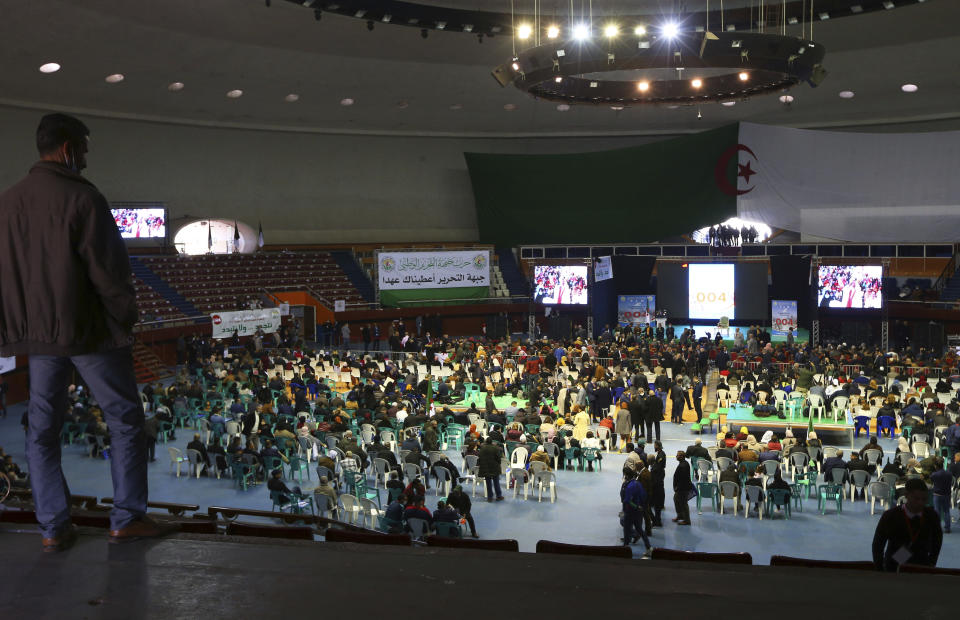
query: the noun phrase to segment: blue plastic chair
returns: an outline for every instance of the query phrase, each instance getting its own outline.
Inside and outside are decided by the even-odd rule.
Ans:
[[[887,431],[890,438],[894,437],[896,433],[896,419],[890,416],[879,416],[878,421],[877,435],[882,436],[884,431]]]
[[[870,431],[869,427],[870,417],[866,416],[856,416],[854,419],[854,427],[855,437],[859,437],[860,430],[866,431],[867,437],[870,438]]]

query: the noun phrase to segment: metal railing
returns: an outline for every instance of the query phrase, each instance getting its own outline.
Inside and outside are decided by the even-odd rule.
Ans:
[[[484,305],[494,304],[529,303],[531,299],[530,296],[508,296],[506,297],[466,298],[438,299],[423,299],[398,301],[398,306],[415,306],[437,304],[443,304],[458,303]]]
[[[946,284],[956,271],[958,264],[958,256],[960,256],[956,251],[954,253],[950,260],[944,268],[934,285],[934,289],[940,293],[945,288]]]
[[[178,327],[190,325],[204,324],[211,321],[209,314],[203,314],[201,315],[193,315],[160,320],[142,321],[134,325],[133,332],[137,333],[170,327]]]

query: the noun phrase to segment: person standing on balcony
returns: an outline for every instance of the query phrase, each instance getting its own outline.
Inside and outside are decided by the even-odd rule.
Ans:
[[[144,433],[144,414],[133,369],[132,328],[139,318],[127,251],[105,197],[80,173],[86,166],[89,131],[82,121],[62,113],[43,116],[35,134],[40,159],[23,179],[0,196],[0,356],[28,355],[30,388],[26,453],[44,552],[58,552],[70,546],[77,536],[70,515],[70,493],[62,471],[60,437],[67,405],[67,388],[74,367],[92,391],[102,409],[110,434],[114,505],[111,512],[110,542],[120,542],[162,535],[172,530],[147,519],[147,445]]]

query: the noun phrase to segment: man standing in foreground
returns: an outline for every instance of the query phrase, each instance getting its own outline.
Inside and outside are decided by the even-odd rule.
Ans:
[[[877,570],[895,572],[905,563],[929,566],[935,566],[941,549],[943,535],[937,512],[926,506],[929,491],[922,479],[911,479],[906,482],[906,504],[885,511],[878,523],[872,545],[873,561]]]
[[[80,120],[63,114],[51,114],[42,118],[36,136],[40,159],[24,179],[0,195],[0,356],[25,355],[29,356],[30,390],[26,452],[44,552],[58,552],[70,546],[77,537],[70,518],[70,494],[61,467],[60,435],[67,406],[67,389],[73,365],[91,389],[104,413],[111,437],[111,469],[114,490],[110,542],[119,542],[163,535],[169,531],[145,517],[147,498],[146,444],[144,434],[144,414],[138,392],[132,362],[132,328],[138,317],[128,255],[106,201],[93,184],[79,174],[86,166],[88,129]]]

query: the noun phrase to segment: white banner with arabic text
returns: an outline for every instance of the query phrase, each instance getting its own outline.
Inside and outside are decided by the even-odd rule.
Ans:
[[[379,290],[425,289],[471,287],[490,287],[490,254],[488,250],[464,250],[459,251],[403,252],[380,252],[377,257]]]
[[[212,338],[217,339],[231,338],[236,331],[241,337],[253,335],[259,328],[263,333],[272,333],[279,330],[281,322],[281,313],[279,308],[266,308],[257,310],[211,313],[212,331]]]

